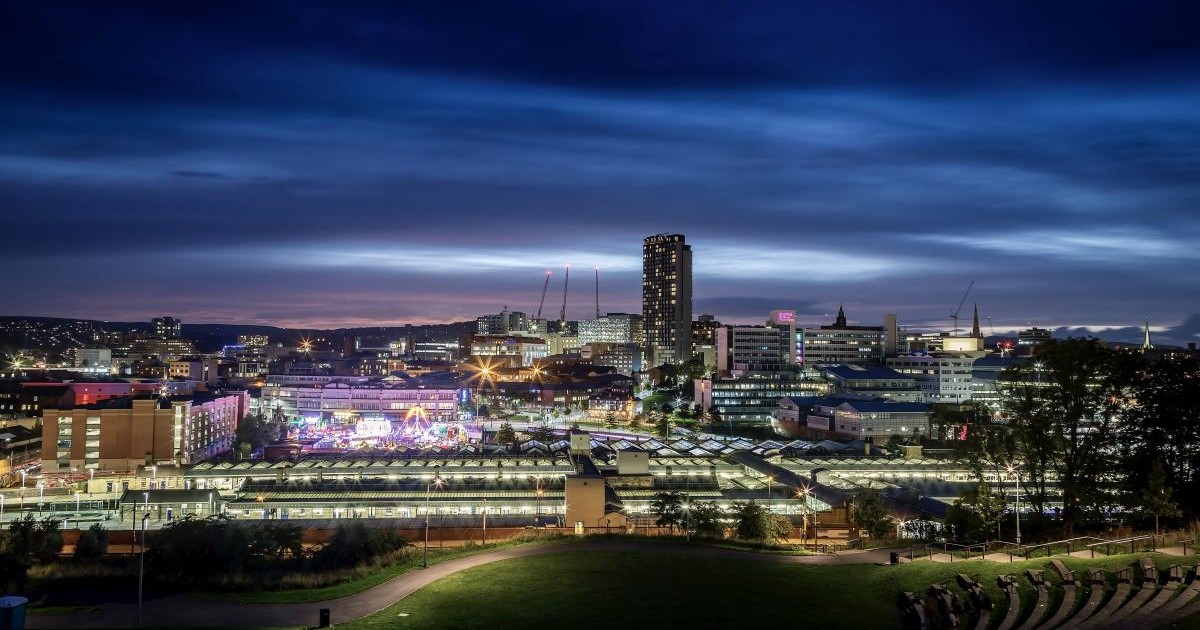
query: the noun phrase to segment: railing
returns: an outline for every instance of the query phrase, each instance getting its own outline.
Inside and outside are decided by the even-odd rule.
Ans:
[[[954,553],[962,553],[965,559],[970,559],[973,551],[977,552],[976,557],[981,558],[986,555],[987,547],[987,543],[983,543],[971,545],[964,545],[953,543],[944,542],[942,543],[932,543],[925,546],[929,558],[932,558],[934,550],[940,547],[941,551],[949,556],[950,562],[954,562]]]
[[[1195,543],[1194,539],[1185,540],[1177,541],[1177,545],[1178,544],[1182,545],[1183,551],[1183,555],[1188,555],[1188,549],[1189,545],[1194,545]]]
[[[1103,545],[1105,549],[1105,555],[1110,555],[1112,545],[1122,545],[1128,543],[1130,547],[1130,553],[1134,553],[1138,550],[1136,548],[1138,541],[1150,541],[1150,551],[1156,551],[1156,535],[1143,535],[1120,539],[1103,541],[1087,545],[1088,550],[1091,552],[1091,556],[1094,557],[1096,547]]]
[[[1091,536],[1083,536],[1056,541],[1023,547],[1023,558],[1028,559],[1034,557],[1039,549],[1045,549],[1045,557],[1056,555],[1055,548],[1065,545],[1067,554],[1086,549],[1087,545],[1077,544],[1083,541],[1092,540],[1100,543],[1109,542],[1104,539]]]

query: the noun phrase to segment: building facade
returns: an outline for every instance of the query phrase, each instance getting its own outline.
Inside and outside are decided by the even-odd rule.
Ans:
[[[661,234],[644,238],[643,251],[643,320],[645,351],[648,364],[656,366],[666,363],[684,363],[692,358],[692,251],[682,234]]]
[[[905,355],[887,359],[886,366],[900,373],[914,378],[925,395],[925,402],[959,404],[971,401],[974,394],[973,375],[973,368],[976,358],[971,356],[956,354],[937,354],[933,355]]]
[[[579,321],[578,328],[578,337],[580,346],[592,343],[625,344],[640,344],[643,338],[642,317],[636,314],[616,313],[609,313],[601,317],[593,319]]]
[[[48,408],[43,410],[43,468],[47,471],[84,470],[131,470],[148,457],[154,462],[167,461],[189,464],[232,450],[238,420],[249,407],[249,395],[245,391],[220,394],[198,393],[183,398],[115,398],[91,405],[60,409]]]
[[[832,325],[803,329],[803,355],[805,365],[842,363],[849,364],[859,364],[882,363],[884,357],[885,341],[885,330],[883,326],[849,326],[844,311],[840,306],[836,320]]]

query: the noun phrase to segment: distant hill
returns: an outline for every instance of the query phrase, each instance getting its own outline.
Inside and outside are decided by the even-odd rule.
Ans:
[[[222,346],[236,343],[239,335],[264,334],[269,336],[272,343],[282,342],[286,345],[296,346],[301,338],[324,338],[340,345],[340,339],[361,337],[364,346],[382,345],[405,336],[413,336],[419,341],[456,341],[463,332],[474,332],[476,322],[466,321],[445,324],[327,329],[290,329],[272,326],[232,324],[182,324],[182,336],[196,342],[197,349],[203,352],[218,351]],[[12,353],[18,350],[38,348],[57,353],[70,348],[97,345],[101,343],[106,333],[150,332],[150,322],[118,322],[42,317],[0,316],[0,353]]]

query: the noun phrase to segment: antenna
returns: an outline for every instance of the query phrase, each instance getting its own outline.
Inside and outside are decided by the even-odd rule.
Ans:
[[[535,320],[540,319],[552,274],[551,270],[547,270],[545,273],[545,279],[537,312],[535,316]]]
[[[566,265],[566,270],[564,278],[564,289],[562,306],[560,312],[560,332],[562,332],[565,327],[567,298],[569,282],[569,276],[570,264]]]
[[[594,267],[595,279],[595,313],[596,319],[600,319],[599,291],[599,271],[598,267]]]

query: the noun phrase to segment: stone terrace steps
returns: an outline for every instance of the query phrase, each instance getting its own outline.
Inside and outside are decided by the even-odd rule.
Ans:
[[[1151,558],[1143,558],[1138,571],[1140,585],[1136,589],[1131,582],[1133,572],[1127,568],[1117,570],[1112,596],[1105,599],[1108,582],[1102,569],[1089,569],[1090,594],[1085,603],[1079,605],[1079,592],[1082,588],[1072,571],[1060,562],[1052,561],[1050,566],[1060,577],[1063,597],[1055,610],[1051,611],[1050,585],[1044,580],[1044,571],[1032,569],[1026,574],[1039,597],[1027,619],[1018,623],[1022,614],[1018,583],[1013,576],[999,576],[996,583],[1006,594],[1006,611],[995,630],[1090,630],[1100,628],[1123,628],[1129,630],[1164,627],[1191,615],[1200,613],[1200,578],[1196,571],[1200,566],[1189,569],[1178,565],[1170,568],[1163,585],[1159,585],[1160,573]],[[963,600],[944,585],[932,585],[919,605],[925,614],[912,614],[911,607],[906,610],[906,626],[912,628],[943,628],[960,627],[964,629],[986,630],[990,624],[992,603],[978,583],[968,576],[959,574],[958,586],[969,595]],[[912,602],[915,598],[910,592],[900,600]],[[963,601],[971,602],[969,608],[964,610]]]

